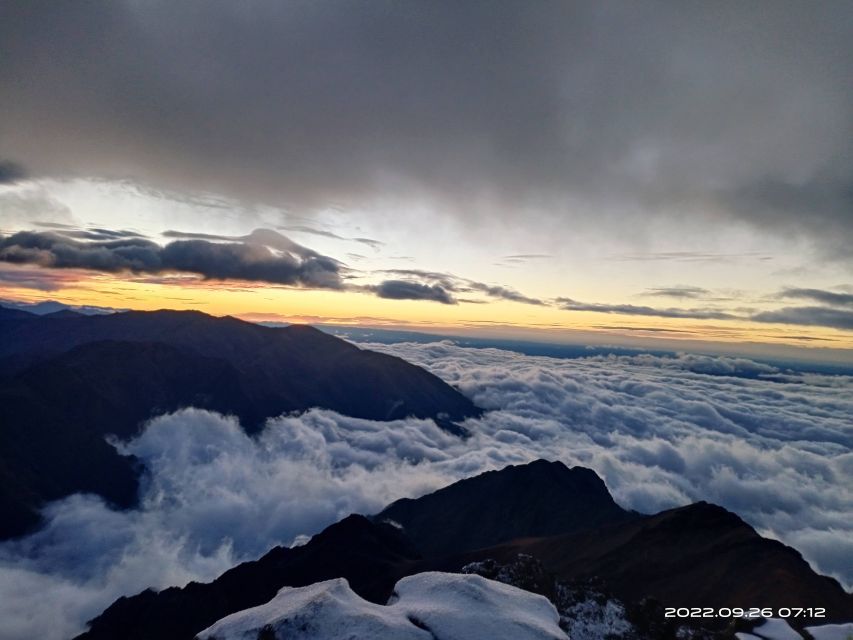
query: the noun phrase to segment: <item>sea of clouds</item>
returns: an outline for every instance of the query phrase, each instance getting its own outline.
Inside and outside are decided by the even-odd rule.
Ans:
[[[214,577],[238,562],[258,557],[276,544],[297,544],[350,512],[373,513],[395,498],[418,495],[479,472],[542,457],[596,469],[620,505],[649,513],[703,499],[732,509],[761,532],[795,547],[820,571],[838,577],[849,589],[853,580],[853,377],[790,373],[744,359],[702,356],[601,356],[573,360],[528,356],[495,349],[472,349],[440,342],[429,344],[364,345],[422,365],[460,389],[489,412],[465,423],[472,435],[465,441],[442,431],[430,420],[409,419],[385,423],[349,418],[324,409],[272,419],[258,437],[248,438],[234,418],[191,408],[152,420],[135,440],[115,445],[143,460],[147,468],[139,510],[116,512],[92,495],[75,495],[46,507],[47,527],[26,538],[0,545],[0,639],[68,639],[119,596]]]

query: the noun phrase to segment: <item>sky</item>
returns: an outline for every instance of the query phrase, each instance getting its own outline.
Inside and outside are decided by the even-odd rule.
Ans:
[[[460,2],[171,2],[118,0],[110,3],[3,2],[0,15],[0,299],[21,302],[48,300],[118,309],[189,308],[259,320],[415,328],[436,332],[572,342],[627,344],[852,362],[853,354],[853,9],[848,2]]]

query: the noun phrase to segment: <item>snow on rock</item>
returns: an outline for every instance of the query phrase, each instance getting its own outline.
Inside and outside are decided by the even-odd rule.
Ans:
[[[815,640],[850,640],[853,636],[853,622],[842,624],[831,624],[805,628]]]
[[[738,640],[803,640],[803,636],[792,628],[785,619],[771,618],[754,628],[751,633],[736,633]],[[806,630],[814,640],[850,640],[853,636],[853,622],[843,624],[835,624],[807,627]]]
[[[567,636],[558,627],[559,615],[547,598],[477,576],[428,572],[404,578],[398,582],[388,605],[382,606],[365,601],[352,591],[345,579],[331,580],[300,588],[284,587],[269,603],[227,616],[198,635],[201,640],[369,640],[481,640],[566,640]]]
[[[345,579],[339,578],[299,588],[283,587],[269,603],[232,614],[220,620],[197,636],[203,640],[250,640],[284,638],[301,640],[343,638],[354,640],[373,638],[398,638],[402,640],[431,640],[430,634],[415,626],[397,611],[365,601],[352,591]]]
[[[407,577],[398,582],[389,604],[392,608],[399,606],[405,608],[407,616],[418,620],[438,638],[450,640],[472,640],[481,638],[485,640],[566,640],[566,636],[559,626],[559,615],[553,604],[545,597],[475,575],[428,572]]]
[[[618,600],[607,593],[603,583],[593,580],[566,582],[556,580],[535,557],[526,554],[519,554],[507,563],[499,563],[492,558],[467,564],[461,569],[461,573],[472,573],[548,597],[555,605],[560,616],[560,625],[570,638],[586,640],[619,640],[639,637],[628,620],[625,606]]]
[[[789,625],[784,619],[774,618],[770,618],[765,620],[762,624],[753,628],[751,633],[737,633],[736,636],[739,640],[803,640],[802,636]]]
[[[768,640],[802,640],[802,636],[789,625],[784,619],[778,618],[769,618],[762,624],[752,629],[752,634],[759,636]]]

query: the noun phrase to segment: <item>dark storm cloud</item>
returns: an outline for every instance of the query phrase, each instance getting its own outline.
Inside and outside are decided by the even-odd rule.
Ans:
[[[26,171],[19,165],[13,162],[0,160],[0,185],[9,183],[13,183],[26,177]]]
[[[165,231],[160,235],[169,238],[196,240],[227,241],[267,246],[280,251],[284,251],[305,258],[323,257],[315,251],[293,241],[289,238],[275,231],[268,229],[256,229],[246,236],[232,236],[170,230]]]
[[[830,177],[821,175],[813,176],[803,183],[769,178],[745,185],[723,196],[723,203],[737,215],[749,218],[760,224],[771,225],[780,221],[794,221],[799,216],[806,215],[817,223],[824,232],[845,234],[849,241],[851,229],[850,219],[853,212],[853,176],[850,172],[853,168],[848,164],[845,170],[849,173]],[[835,253],[851,258],[850,247],[838,242],[834,248]],[[823,171],[832,172],[832,168],[828,167]]]
[[[454,288],[456,282],[462,280],[454,275],[449,273],[432,271],[423,269],[387,269],[385,270],[380,270],[379,273],[385,273],[410,278],[415,278],[437,282],[446,288]]]
[[[853,306],[853,294],[847,293],[839,293],[825,290],[805,288],[789,288],[782,291],[781,297],[792,299],[804,299],[814,301],[833,306]]]
[[[447,290],[439,285],[429,285],[403,280],[386,280],[375,286],[368,286],[367,289],[374,292],[380,298],[403,300],[426,300],[438,302],[445,304],[456,304],[457,302]]]
[[[589,311],[602,313],[673,318],[702,319],[738,319],[733,314],[715,309],[695,309],[661,308],[623,304],[584,303],[568,298],[558,298],[554,301],[566,310],[581,311]]]
[[[15,264],[35,264],[41,266],[63,269],[74,268],[111,272],[127,271],[154,272],[161,270],[162,266],[159,254],[162,247],[146,239],[133,238],[95,242],[82,242],[56,232],[37,232],[21,231],[0,241],[0,260]]]
[[[297,286],[337,289],[343,288],[340,263],[295,243],[284,236],[270,230],[257,230],[236,242],[212,242],[207,239],[191,239],[177,240],[161,246],[145,238],[122,235],[116,239],[84,241],[56,232],[20,232],[0,240],[0,261],[23,265],[35,265],[56,269],[85,269],[111,273],[124,272],[155,274],[167,272],[180,272],[196,274],[208,279],[234,279]]]
[[[544,306],[548,304],[541,300],[527,296],[508,287],[497,285],[492,285],[472,280],[451,274],[418,269],[389,269],[380,271],[377,273],[386,273],[425,282],[429,285],[437,286],[447,293],[468,293],[477,292],[482,293],[491,298],[539,306]],[[469,300],[459,300],[466,302],[473,302]]]
[[[772,311],[763,312],[753,315],[750,319],[756,322],[811,326],[819,326],[845,330],[853,330],[853,311],[836,309],[825,307],[810,306],[806,307],[789,307]]]
[[[264,200],[305,205],[359,207],[387,197],[420,199],[460,216],[500,217],[522,223],[530,211],[547,210],[568,218],[584,212],[624,211],[623,216],[666,214],[682,219],[699,211],[776,230],[805,232],[844,256],[852,245],[853,105],[849,80],[853,73],[852,5],[841,1],[673,2],[473,2],[460,3],[224,2],[5,3],[0,11],[2,147],[36,174],[129,175],[162,188],[213,190],[250,201]]]
[[[165,246],[161,253],[164,266],[171,270],[200,274],[207,278],[226,280],[233,279],[324,288],[342,288],[338,263],[331,258],[321,257],[300,258],[287,254],[275,254],[266,246],[235,243],[213,243],[201,240],[174,241]]]

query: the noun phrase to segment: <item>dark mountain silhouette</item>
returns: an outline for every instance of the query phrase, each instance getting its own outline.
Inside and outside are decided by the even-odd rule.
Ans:
[[[388,420],[411,416],[426,418],[442,417],[445,427],[453,430],[453,423],[480,412],[470,401],[434,375],[397,357],[368,351],[309,326],[266,327],[229,317],[214,317],[195,311],[129,312],[95,316],[72,313],[55,316],[0,317],[0,329],[5,337],[0,346],[0,373],[14,374],[17,370],[4,359],[28,353],[32,362],[37,358],[45,359],[84,344],[104,340],[166,344],[192,354],[225,360],[239,372],[242,387],[256,406],[255,413],[264,417],[316,407],[330,408],[350,416],[379,420]]]
[[[737,516],[717,506],[700,503],[646,517],[619,509],[593,471],[540,461],[465,479],[423,498],[395,503],[376,517],[350,516],[314,537],[307,545],[293,549],[275,548],[258,561],[241,564],[213,582],[120,598],[95,620],[79,640],[98,640],[110,638],[185,640],[230,613],[267,602],[282,586],[300,586],[335,577],[346,577],[356,592],[372,602],[384,604],[394,583],[403,576],[430,570],[459,571],[471,562],[488,558],[513,563],[521,552],[537,558],[551,575],[575,582],[593,578],[628,603],[646,608],[645,599],[652,596],[665,606],[825,606],[832,620],[853,620],[853,598],[835,580],[817,575],[797,552],[775,541],[762,538]],[[516,523],[497,536],[485,532],[472,537],[469,530],[501,526],[492,518],[476,521],[485,504]],[[436,531],[443,555],[421,555],[428,530]],[[515,540],[494,547],[469,551],[480,544],[478,537],[488,538],[515,535]],[[409,526],[401,530],[384,519],[392,509],[399,515],[402,503]],[[548,496],[527,509],[520,496]],[[538,532],[566,526],[572,533],[542,536]],[[422,509],[445,523],[438,525],[418,511]],[[547,498],[555,523],[547,523]],[[569,518],[573,504],[584,514]],[[509,488],[519,483],[527,486],[517,490]],[[826,621],[797,621],[799,625]],[[580,495],[585,486],[590,496]]]
[[[507,562],[522,553],[534,556],[559,578],[565,580],[601,579],[613,593],[626,602],[636,602],[643,598],[651,597],[670,607],[826,607],[828,618],[811,620],[815,625],[830,621],[853,621],[853,594],[846,593],[836,580],[816,573],[797,551],[777,541],[764,538],[734,513],[713,504],[700,502],[629,522],[573,534],[522,540],[472,554],[470,558],[490,558]]]
[[[402,526],[408,536],[425,556],[432,557],[455,554],[491,546],[520,537],[541,536],[588,530],[604,524],[627,522],[640,518],[639,514],[624,510],[615,503],[601,479],[592,470],[581,467],[567,468],[563,463],[538,460],[525,465],[511,466],[463,480],[420,498],[398,500],[374,517],[379,521],[389,520]]]
[[[70,309],[62,309],[50,313],[42,314],[41,317],[46,318],[63,318],[80,317],[85,315]]]
[[[130,458],[121,456],[104,440],[107,433],[127,438],[137,433],[144,421],[157,415],[191,406],[237,415],[248,432],[258,431],[267,417],[319,407],[362,418],[388,420],[410,416],[435,419],[440,426],[458,435],[466,435],[457,422],[480,413],[470,400],[432,374],[401,359],[368,351],[305,325],[271,329],[231,318],[217,318],[196,312],[131,312],[102,316],[85,316],[70,311],[41,316],[5,309],[0,315],[0,437],[0,537],[20,536],[38,523],[37,509],[43,502],[81,491],[95,492],[121,508],[135,504],[139,466]]]
[[[191,583],[183,588],[172,588],[157,592],[149,590],[130,598],[120,598],[92,623],[89,631],[79,636],[80,640],[113,640],[118,637],[127,640],[187,640],[225,615],[267,602],[284,586],[298,587],[333,578],[344,577],[356,593],[370,601],[385,604],[397,579],[409,574],[418,556],[411,544],[397,529],[389,525],[374,523],[362,516],[353,515],[329,527],[303,546],[294,548],[276,547],[259,560],[238,565],[209,584]]]
[[[445,427],[479,412],[469,400],[432,374],[397,357],[364,350],[350,343],[308,326],[266,327],[230,317],[214,317],[195,311],[129,312],[95,316],[69,314],[59,317],[0,315],[0,326],[4,339],[0,346],[0,373],[16,373],[7,358],[28,353],[31,359],[45,359],[83,344],[99,341],[159,342],[199,355],[222,359],[237,369],[244,387],[258,405],[256,414],[266,416],[314,407],[330,408],[350,416],[379,420],[388,420],[410,416],[427,418],[443,416]]]
[[[23,310],[0,306],[0,320],[30,319],[36,315]]]

